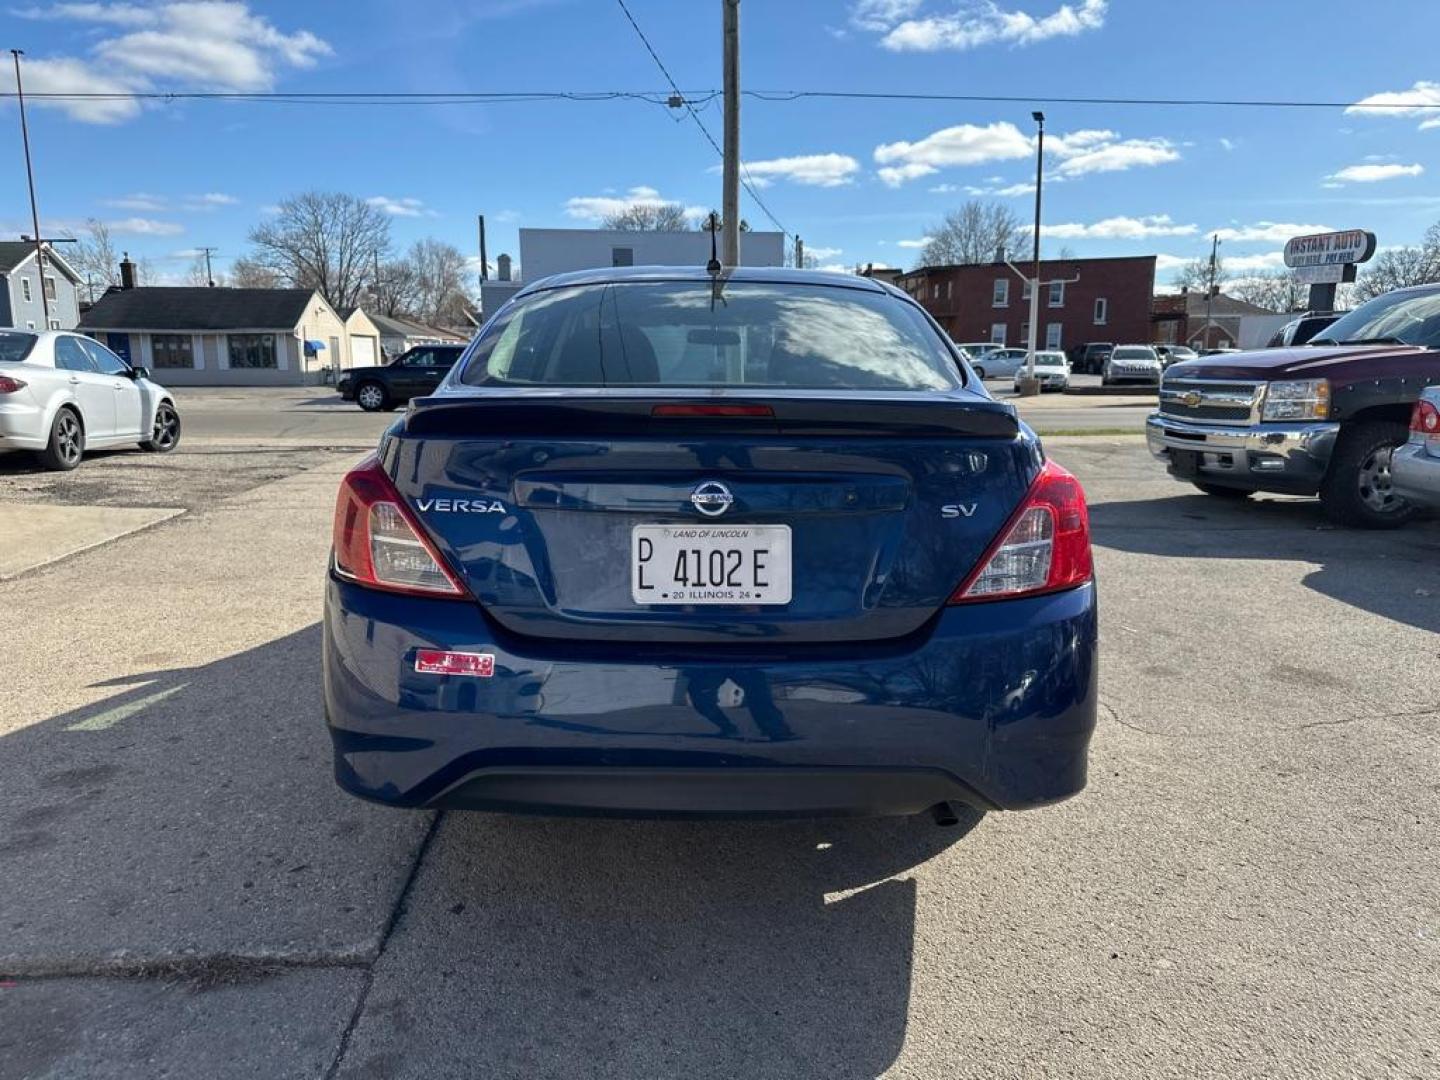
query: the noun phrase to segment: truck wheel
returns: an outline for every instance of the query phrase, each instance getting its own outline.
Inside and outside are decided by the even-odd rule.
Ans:
[[[1386,529],[1404,525],[1418,510],[1394,493],[1391,482],[1390,465],[1393,451],[1408,440],[1408,428],[1403,422],[1371,421],[1341,428],[1329,467],[1321,484],[1320,497],[1325,514],[1337,523],[1358,528]]]
[[[1242,501],[1248,499],[1252,493],[1249,489],[1235,488],[1198,481],[1194,481],[1194,486],[1204,494],[1234,501]]]

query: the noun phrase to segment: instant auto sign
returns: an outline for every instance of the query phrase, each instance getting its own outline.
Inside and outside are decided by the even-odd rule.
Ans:
[[[1372,257],[1376,248],[1375,234],[1361,230],[1340,231],[1291,238],[1284,248],[1284,265],[1294,269],[1348,265],[1366,261]]]

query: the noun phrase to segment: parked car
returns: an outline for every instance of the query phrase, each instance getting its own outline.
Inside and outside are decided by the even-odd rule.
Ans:
[[[1171,364],[1197,358],[1199,354],[1189,347],[1181,345],[1157,344],[1155,349],[1163,368],[1168,368]]]
[[[972,362],[972,367],[981,379],[1004,378],[1012,375],[1025,364],[1028,353],[1026,349],[1013,347],[997,347]]]
[[[337,382],[337,389],[344,400],[354,400],[366,411],[391,410],[413,399],[434,392],[466,347],[457,343],[414,346],[385,365],[355,368],[345,371]]]
[[[1413,408],[1407,443],[1395,449],[1391,464],[1392,483],[1396,494],[1412,505],[1440,509],[1440,386],[1431,386],[1424,390]]]
[[[1287,323],[1273,334],[1266,347],[1270,348],[1296,346],[1306,344],[1340,317],[1340,313],[1330,312],[1326,313],[1308,313]]]
[[[972,362],[979,359],[994,350],[1004,346],[991,342],[969,342],[967,343],[957,343],[957,347],[963,350],[966,354],[968,359]]]
[[[1070,369],[1065,353],[1060,351],[1037,351],[1035,358],[1035,374],[1041,385],[1041,390],[1063,390],[1068,388]],[[1018,391],[1027,365],[1022,362],[1014,377],[1014,387]]]
[[[1113,343],[1101,342],[1092,342],[1071,347],[1067,354],[1071,364],[1072,372],[1076,374],[1098,374],[1102,372],[1105,362],[1114,348]]]
[[[1101,385],[1108,386],[1131,382],[1158,386],[1161,380],[1162,366],[1156,350],[1151,345],[1120,345],[1115,347],[1105,361],[1102,370]]]
[[[1371,300],[1342,317],[1304,346],[1206,357],[1170,368],[1165,374],[1158,411],[1147,420],[1148,445],[1172,475],[1212,495],[1241,499],[1257,491],[1319,496],[1327,516],[1346,525],[1377,528],[1401,526],[1416,510],[1393,485],[1392,458],[1410,436],[1408,422],[1422,387],[1440,379],[1440,286],[1428,285],[1393,291]]]
[[[1199,356],[1204,357],[1231,354],[1240,352],[1240,349],[1230,346],[1215,346],[1200,350]]]
[[[960,367],[946,338],[906,294],[869,278],[739,267],[716,279],[700,268],[613,268],[561,275],[529,284],[496,316],[435,394],[416,401],[340,485],[324,609],[324,697],[338,783],[351,793],[393,806],[626,814],[909,814],[957,803],[1019,809],[1080,791],[1096,712],[1096,609],[1086,507],[1077,481],[1047,457],[1034,434]],[[694,356],[709,358],[698,383]]]
[[[152,380],[146,368],[132,366],[95,340],[69,332],[0,329],[0,450],[34,450],[43,466],[53,470],[70,470],[79,465],[85,451],[132,444],[153,452],[169,452],[179,446],[181,421],[170,391]]]

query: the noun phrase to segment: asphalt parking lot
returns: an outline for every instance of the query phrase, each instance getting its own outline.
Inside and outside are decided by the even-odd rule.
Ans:
[[[927,820],[750,824],[594,821],[397,812],[353,801],[333,787],[318,690],[319,598],[336,479],[392,417],[362,414],[320,393],[181,392],[187,443],[170,457],[113,451],[60,479],[0,458],[0,543],[40,549],[0,578],[8,690],[0,704],[0,1077],[591,1077],[1432,1077],[1440,1073],[1440,687],[1440,522],[1380,535],[1330,528],[1313,501],[1265,496],[1236,507],[1167,479],[1134,434],[1054,435],[1047,449],[1081,478],[1091,501],[1102,610],[1102,707],[1085,794],[1044,811],[971,817],[949,830]],[[1025,407],[1041,431],[1137,429],[1143,403],[1049,397]],[[109,526],[114,537],[69,553],[27,510],[40,506],[156,511]]]

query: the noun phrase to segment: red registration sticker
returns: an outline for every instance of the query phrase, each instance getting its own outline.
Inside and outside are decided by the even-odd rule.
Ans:
[[[494,654],[433,650],[417,650],[414,669],[419,673],[487,678],[494,676]]]

